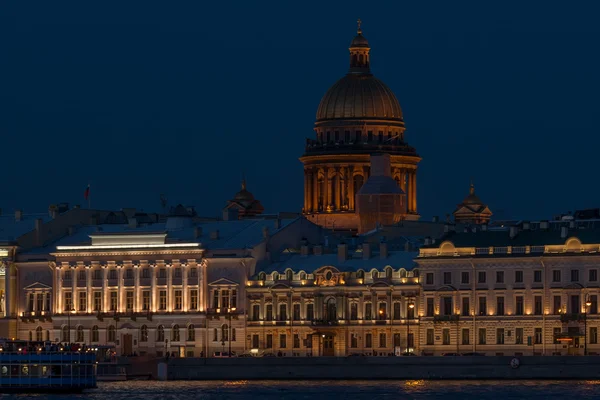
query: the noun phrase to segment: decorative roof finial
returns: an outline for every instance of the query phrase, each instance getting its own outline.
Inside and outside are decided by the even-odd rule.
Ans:
[[[360,35],[362,34],[361,25],[362,22],[361,19],[358,19],[357,22],[357,34]]]
[[[474,186],[473,179],[471,179],[470,188],[470,195],[473,195],[475,190],[474,191]]]
[[[241,188],[242,190],[246,190],[246,186],[245,173],[242,174],[242,179]]]

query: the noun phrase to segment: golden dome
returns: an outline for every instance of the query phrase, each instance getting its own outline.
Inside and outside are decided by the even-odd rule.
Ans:
[[[321,121],[335,119],[375,119],[394,120],[401,123],[403,119],[401,107],[396,97],[390,88],[371,74],[361,74],[350,73],[339,80],[326,92],[321,101],[317,111],[316,120]]]

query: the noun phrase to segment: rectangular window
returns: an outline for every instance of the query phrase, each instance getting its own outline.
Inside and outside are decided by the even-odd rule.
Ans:
[[[461,275],[461,284],[469,284],[470,276],[469,272],[462,272]]]
[[[561,296],[559,295],[555,295],[553,298],[553,314],[558,315],[561,313],[562,307],[562,303]]]
[[[219,290],[215,289],[213,291],[213,296],[212,307],[216,309],[219,308],[220,303],[219,302]]]
[[[504,271],[496,271],[496,283],[502,284],[503,282],[504,284]]]
[[[190,291],[190,310],[197,310],[198,308],[198,291],[197,289],[193,289],[191,290]]]
[[[559,270],[553,270],[552,273],[552,281],[556,283],[559,282],[561,282],[561,271]]]
[[[150,278],[150,272],[148,267],[146,267],[142,269],[142,278]]]
[[[401,318],[400,313],[401,308],[401,304],[399,302],[395,302],[393,305],[393,319],[397,320]]]
[[[515,344],[523,344],[524,342],[524,329],[522,328],[516,328],[515,331]]]
[[[260,319],[260,305],[258,304],[253,304],[252,307],[252,317],[251,317],[253,321],[259,321]]]
[[[93,311],[100,312],[102,311],[102,292],[96,291],[98,292],[94,292],[94,297],[93,304],[94,302],[93,308],[94,306]]]
[[[445,345],[449,345],[450,343],[450,329],[446,328],[442,329],[442,344]]]
[[[167,309],[167,293],[165,290],[161,290],[160,292],[159,290],[159,310],[163,310],[163,311]]]
[[[194,268],[190,268],[189,274],[189,278],[197,278],[197,268],[193,267]]]
[[[30,312],[34,311],[34,307],[35,303],[34,298],[34,293],[29,293],[27,304],[27,310]]]
[[[470,339],[470,333],[469,329],[462,329],[462,342],[461,340],[462,345],[469,345]]]
[[[174,270],[174,277],[177,278],[181,278],[182,274],[181,273],[181,269],[180,267],[176,267]]]
[[[352,334],[351,335],[351,348],[357,348],[358,346],[358,335],[354,333]]]
[[[81,281],[85,281],[86,279],[86,272],[85,270],[82,270],[78,271],[78,279]]]
[[[590,269],[589,272],[589,281],[592,282],[596,282],[598,280],[597,275],[597,269]]]
[[[175,290],[174,293],[174,298],[175,302],[174,309],[177,310],[182,310],[182,291],[180,290]]]
[[[252,337],[252,348],[254,349],[258,349],[259,347],[259,335],[257,334],[253,334]]]
[[[310,303],[311,304],[307,304],[306,309],[306,318],[309,322],[310,321],[314,320],[314,304]]]
[[[478,284],[479,282],[481,284],[486,283],[486,273],[485,271],[482,271],[478,272]]]
[[[273,319],[273,308],[272,304],[268,304],[267,303],[265,312],[266,316],[266,320],[268,321],[272,321]]]
[[[279,347],[285,349],[287,345],[286,340],[286,334],[280,334],[280,340]]]
[[[535,296],[534,299],[534,314],[537,315],[542,315],[542,296]]]
[[[134,305],[134,295],[133,291],[127,291],[126,294],[126,310],[129,311],[133,311]]]
[[[515,271],[515,283],[523,283],[523,271],[517,270],[519,271]]]
[[[350,304],[350,320],[357,320],[358,318],[358,303],[354,303],[354,302]]]
[[[298,321],[301,319],[300,316],[300,304],[296,304],[298,303],[294,304],[293,305],[293,320]]]
[[[579,282],[579,270],[575,269],[572,269],[571,272],[571,282]]]
[[[380,348],[384,348],[387,347],[386,338],[387,340],[385,333],[380,333],[379,336],[379,346]]]
[[[293,337],[293,348],[300,348],[300,338],[299,334],[294,334]]]
[[[285,304],[280,304],[279,307],[279,320],[282,321],[286,321],[287,319],[287,305]]]
[[[378,310],[379,319],[387,319],[387,304],[383,302],[381,303],[379,303],[379,312]]]
[[[504,297],[500,296],[501,297],[497,297],[497,315],[502,316],[503,316],[505,311],[504,308]]]
[[[428,317],[432,317],[434,314],[434,299],[432,298],[427,298],[426,301],[426,316]]]
[[[434,274],[432,273],[426,273],[426,285],[433,285],[434,281]]]
[[[149,311],[150,309],[150,291],[146,290],[145,289],[142,293],[142,307],[143,311]]]
[[[478,344],[483,345],[487,344],[486,343],[486,329],[484,328],[479,328],[478,335]]]
[[[43,305],[44,307],[44,294],[42,293],[38,293],[36,297],[36,304],[37,310],[38,312],[44,310]]]
[[[273,348],[273,335],[271,334],[267,334],[266,337],[266,348],[270,349]]]
[[[157,277],[162,278],[166,278],[167,272],[166,274],[166,269],[164,268],[160,268],[159,271],[159,276]]]
[[[580,299],[579,295],[572,295],[570,296],[571,300],[571,313],[580,313],[581,311],[580,303]]]
[[[589,332],[589,336],[590,344],[597,344],[598,342],[598,334],[597,327],[590,327]]]
[[[117,295],[119,294],[115,291],[111,291],[110,294],[110,311],[117,311],[118,302],[117,301],[118,299]]]
[[[535,344],[542,344],[542,328],[535,328],[534,333],[534,338]]]
[[[365,306],[365,320],[371,320],[372,318],[372,304],[370,303],[366,303]]]
[[[221,291],[221,308],[225,309],[225,310],[229,308],[230,306],[229,290],[228,289],[224,289],[222,290]]]
[[[109,270],[109,279],[113,279],[111,280],[117,279],[117,271],[116,269],[113,269]]]
[[[434,345],[434,329],[427,329],[426,336],[426,344],[429,345]]]
[[[233,308],[237,308],[237,289],[232,289],[231,294],[231,299],[230,306]]]
[[[542,271],[540,270],[535,270],[534,273],[534,282],[537,283],[541,283],[542,281]]]
[[[65,292],[64,295],[64,311],[71,311],[73,310],[72,297],[72,293],[70,292]]]
[[[393,338],[393,346],[396,347],[400,347],[401,345],[401,335],[398,333],[394,333]]]
[[[524,313],[524,297],[522,296],[516,296],[515,309],[515,314],[518,315],[523,315]]]
[[[94,271],[93,269],[93,274],[92,278],[95,280],[99,280],[102,279],[102,271],[99,269],[95,269]]]
[[[372,335],[371,333],[367,333],[365,336],[365,347],[368,348],[372,348]]]
[[[81,311],[86,311],[87,309],[87,292],[83,291],[80,291],[79,294],[79,305],[78,310]]]
[[[598,296],[596,295],[591,295],[589,299],[591,303],[590,307],[589,308],[588,313],[593,314],[597,314],[598,312]]]
[[[479,297],[479,315],[483,316],[486,315],[487,315],[487,298],[485,297]]]
[[[133,279],[133,270],[131,268],[127,268],[126,270],[125,268],[125,279]]]
[[[442,297],[442,309],[443,315],[447,315],[445,316],[451,315],[453,314],[452,303],[452,297]]]
[[[462,308],[461,312],[462,316],[469,316],[470,314],[470,302],[468,297],[463,297],[462,300]]]
[[[504,328],[497,328],[496,337],[496,344],[501,345],[505,344],[504,343]]]
[[[413,348],[414,346],[414,335],[411,331],[411,333],[408,333],[407,338],[408,346],[409,348]]]
[[[51,305],[51,295],[50,293],[46,293],[45,311],[50,311],[52,310]]]
[[[444,272],[443,275],[444,284],[448,285],[452,284],[451,272]]]
[[[561,334],[561,329],[560,327],[556,327],[554,328],[553,329],[553,343],[555,344],[559,344],[561,343],[559,339],[559,335]]]

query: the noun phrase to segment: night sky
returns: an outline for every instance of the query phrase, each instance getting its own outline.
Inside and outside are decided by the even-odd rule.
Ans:
[[[407,140],[423,156],[418,175],[418,208],[425,218],[450,213],[466,195],[472,177],[479,195],[499,218],[546,218],[570,210],[600,206],[596,161],[600,143],[598,123],[600,104],[600,6],[590,2],[539,1],[499,2],[376,2],[206,1],[28,2],[14,0],[0,2],[0,118],[2,177],[0,205],[4,213],[20,207],[27,212],[46,211],[49,204],[60,202],[85,205],[83,190],[91,183],[92,208],[136,207],[148,211],[160,211],[159,193],[166,193],[170,204],[195,205],[201,215],[215,216],[239,188],[242,172],[247,176],[248,187],[270,212],[301,210],[303,198],[302,154],[306,137],[312,137],[315,114],[322,94],[348,70],[348,46],[355,33],[357,17],[363,20],[363,31],[371,46],[372,71],[396,93],[404,112]]]

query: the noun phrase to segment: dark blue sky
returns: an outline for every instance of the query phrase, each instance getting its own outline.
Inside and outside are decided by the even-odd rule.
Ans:
[[[159,193],[166,193],[171,203],[194,205],[205,215],[216,215],[238,189],[242,171],[247,174],[248,187],[270,212],[301,209],[303,177],[301,162],[305,137],[311,136],[316,109],[323,93],[347,71],[348,48],[359,17],[372,48],[372,71],[395,91],[405,114],[407,140],[422,156],[418,180],[418,210],[426,217],[450,213],[468,192],[469,179],[474,178],[477,192],[499,217],[541,218],[572,209],[600,206],[600,194],[595,163],[599,145],[597,116],[600,103],[599,7],[591,1],[572,5],[563,1],[477,2],[241,2],[29,2],[15,1],[0,2],[0,124],[3,173],[0,206],[3,210],[45,211],[49,204],[62,201],[84,204],[83,193],[88,181],[92,184],[92,206],[100,208],[138,207],[149,211],[160,209]]]

